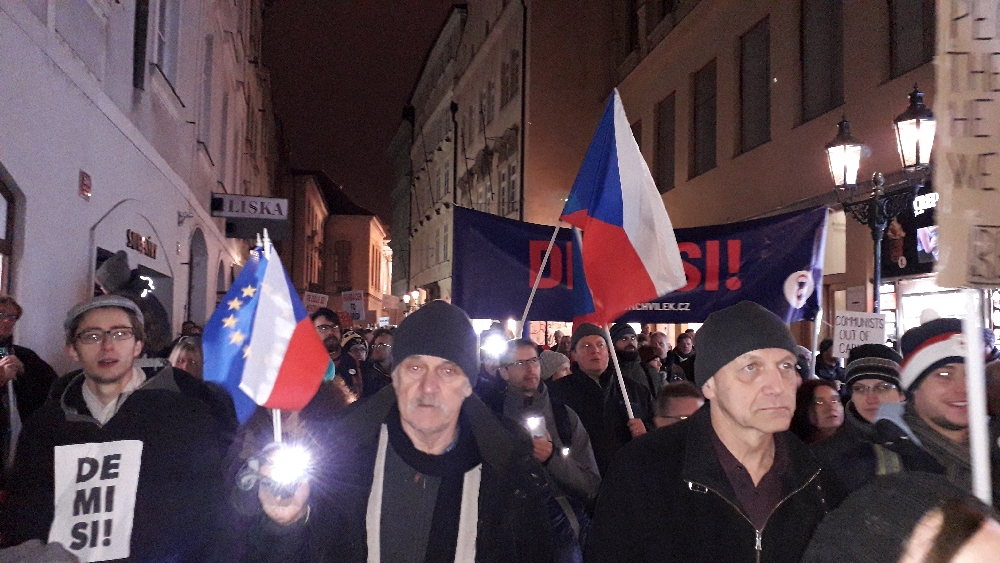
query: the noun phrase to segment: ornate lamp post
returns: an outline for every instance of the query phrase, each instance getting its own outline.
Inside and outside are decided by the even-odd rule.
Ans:
[[[886,228],[893,219],[912,204],[915,195],[923,185],[928,173],[929,159],[934,137],[935,125],[933,114],[923,103],[923,94],[914,86],[909,107],[894,120],[898,150],[907,178],[902,182],[884,190],[885,179],[882,173],[876,172],[870,182],[859,186],[856,182],[863,144],[850,134],[850,124],[845,118],[838,124],[838,134],[826,147],[829,163],[837,197],[847,212],[860,223],[869,227],[874,243],[874,270],[873,309],[875,313],[880,312],[881,260],[882,242]]]

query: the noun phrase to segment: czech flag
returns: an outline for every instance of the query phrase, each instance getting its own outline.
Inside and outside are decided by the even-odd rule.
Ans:
[[[593,322],[602,325],[613,321],[634,305],[660,297],[686,285],[686,280],[680,255],[669,217],[644,159],[634,138],[617,90],[608,103],[577,176],[560,219],[583,231],[580,243],[580,260],[590,295],[578,295],[574,300],[577,308],[575,322]]]
[[[300,410],[314,397],[327,372],[333,372],[333,364],[276,252],[271,248],[269,258],[260,246],[250,252],[250,258],[205,327],[203,341],[205,380],[221,384],[232,395],[240,423],[245,422],[258,405],[273,409]]]

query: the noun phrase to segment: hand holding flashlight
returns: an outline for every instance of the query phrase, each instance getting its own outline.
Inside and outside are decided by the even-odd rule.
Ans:
[[[259,479],[258,496],[265,514],[280,525],[288,525],[308,517],[309,510],[308,503],[310,492],[309,478],[312,467],[311,453],[303,446],[291,444],[271,444],[261,452],[262,464],[259,469]]]

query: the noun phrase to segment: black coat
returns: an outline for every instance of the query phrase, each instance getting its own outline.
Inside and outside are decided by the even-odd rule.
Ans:
[[[214,536],[214,528],[225,519],[225,458],[232,441],[236,423],[231,401],[203,382],[184,372],[167,367],[148,380],[122,403],[117,413],[102,427],[91,417],[82,394],[83,376],[79,375],[71,381],[57,401],[49,401],[26,422],[18,444],[17,454],[0,514],[0,534],[3,546],[15,545],[31,539],[47,540],[54,513],[54,447],[63,445],[132,440],[143,441],[141,465],[131,542],[130,562],[202,562]]]
[[[31,349],[16,345],[10,346],[12,355],[16,356],[23,364],[25,370],[23,374],[14,380],[14,387],[17,400],[18,409],[22,422],[26,420],[45,403],[50,388],[57,377],[56,372]]]
[[[756,561],[771,563],[797,563],[804,552],[813,530],[826,512],[823,491],[819,484],[820,468],[803,444],[788,431],[781,435],[788,447],[789,467],[783,478],[782,500],[759,533],[738,507],[739,503],[714,450],[708,404],[691,418],[633,441],[621,450],[603,480],[584,558],[585,563],[647,562],[708,563],[746,563]]]
[[[366,562],[367,557],[366,512],[371,488],[380,428],[397,400],[394,390],[390,385],[345,415],[320,442],[324,448],[318,466],[325,469],[311,481],[311,512],[308,520],[285,527],[276,526],[266,516],[258,515],[249,532],[244,561],[274,563]],[[550,528],[544,498],[545,483],[540,467],[527,448],[520,444],[502,427],[488,407],[474,394],[463,402],[461,431],[471,431],[482,456],[483,466],[479,500],[479,518],[476,545],[476,561],[502,563],[512,562],[545,563],[552,561]]]
[[[620,387],[613,367],[609,367],[601,376],[599,385],[574,364],[572,374],[547,384],[552,397],[566,403],[579,417],[590,438],[598,468],[603,476],[616,451],[633,438],[628,428],[628,417]],[[646,388],[626,377],[624,381],[635,417],[643,420],[648,428],[652,428],[653,409],[650,394]]]

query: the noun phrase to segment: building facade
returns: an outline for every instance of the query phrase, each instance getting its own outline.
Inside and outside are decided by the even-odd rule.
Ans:
[[[324,282],[324,262],[323,257],[325,226],[329,213],[316,174],[304,172],[293,172],[287,174],[283,174],[277,183],[276,196],[288,199],[289,205],[292,236],[289,240],[279,242],[275,245],[294,285],[301,295],[305,291],[322,293],[325,289]]]
[[[767,0],[661,0],[625,3],[615,16],[616,36],[615,62],[623,103],[675,228],[725,223],[823,204],[838,205],[824,147],[837,133],[837,124],[846,115],[854,135],[866,144],[857,181],[869,180],[875,171],[898,177],[902,171],[892,122],[907,108],[909,93],[917,83],[929,108],[934,102],[935,1]],[[840,212],[830,216],[823,297],[826,314],[851,307],[872,310],[873,243],[869,229]],[[905,330],[931,302],[908,299],[906,287],[913,280],[888,278],[883,291],[882,310],[889,313],[890,333]],[[934,287],[932,277],[911,293],[947,293],[951,290]],[[938,300],[941,315],[958,314],[945,301]],[[820,333],[832,334],[827,321]]]
[[[452,208],[457,205],[511,218],[546,224],[555,224],[614,82],[611,2],[479,0],[454,8],[428,55],[410,101],[414,118],[410,162],[410,190],[408,288],[420,291],[420,300],[451,297]],[[404,294],[401,282],[393,288],[396,295]]]
[[[94,294],[98,264],[117,251],[125,251],[129,267],[148,284],[148,292],[165,306],[167,324],[175,334],[186,318],[203,324],[245,260],[247,244],[225,237],[224,221],[210,216],[211,192],[263,196],[272,194],[274,131],[267,71],[259,66],[262,7],[260,0],[185,2],[178,0],[143,0],[125,3],[85,0],[0,0],[0,186],[6,210],[2,258],[2,290],[15,296],[26,308],[14,337],[61,370],[70,364],[62,355],[61,318],[72,305]]]

